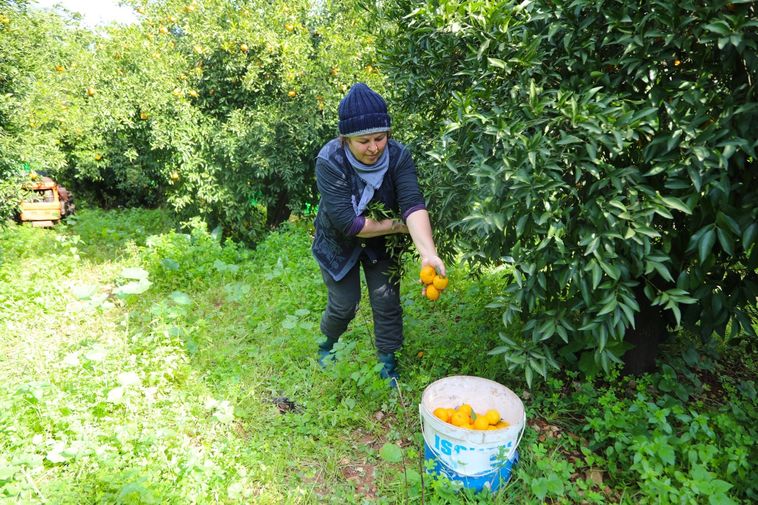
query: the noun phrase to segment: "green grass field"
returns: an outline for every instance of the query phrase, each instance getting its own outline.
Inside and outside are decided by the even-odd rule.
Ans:
[[[195,222],[178,229],[163,212],[142,210],[106,211],[84,210],[64,225],[47,230],[12,225],[0,231],[0,493],[0,503],[100,504],[313,503],[749,503],[758,498],[755,472],[757,428],[755,354],[744,349],[681,349],[672,341],[660,373],[632,380],[612,376],[590,381],[566,370],[528,392],[522,377],[511,375],[501,357],[487,355],[502,328],[498,312],[484,308],[501,281],[496,273],[476,280],[460,268],[451,268],[451,285],[436,304],[422,299],[412,274],[402,280],[407,342],[400,356],[403,378],[400,395],[389,390],[376,371],[370,313],[367,299],[341,343],[336,365],[321,371],[315,360],[319,317],[327,296],[311,253],[308,224],[291,223],[251,250],[220,241]],[[458,373],[498,379],[523,397],[529,422],[521,447],[521,460],[509,485],[494,495],[456,491],[448,482],[424,476],[418,413],[420,394],[431,381]]]

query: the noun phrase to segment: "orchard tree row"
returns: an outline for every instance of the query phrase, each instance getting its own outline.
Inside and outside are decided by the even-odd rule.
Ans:
[[[0,3],[0,70],[2,169],[5,174],[15,173],[22,163],[56,174],[79,194],[104,206],[169,204],[181,216],[200,215],[238,239],[253,243],[261,230],[262,215],[271,227],[316,200],[313,170],[315,153],[323,142],[336,134],[336,104],[352,82],[362,80],[381,90],[373,38],[366,34],[352,1],[311,2],[307,0],[233,2],[214,0],[199,2],[163,0],[133,2],[140,22],[126,26],[113,26],[98,34],[79,27],[74,16],[33,11],[26,2],[14,1]]]

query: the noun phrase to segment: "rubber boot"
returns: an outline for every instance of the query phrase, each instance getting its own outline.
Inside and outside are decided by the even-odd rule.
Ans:
[[[331,352],[338,339],[332,339],[327,337],[325,341],[319,344],[317,353],[318,355],[318,362],[321,368],[325,368],[330,362],[334,360],[334,354]]]
[[[399,377],[398,368],[396,358],[394,353],[386,353],[379,351],[377,354],[379,362],[382,363],[383,367],[380,372],[381,377],[385,379],[389,379],[391,388],[397,388]]]

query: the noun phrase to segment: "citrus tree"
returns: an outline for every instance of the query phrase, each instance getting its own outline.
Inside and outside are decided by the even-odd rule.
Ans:
[[[705,340],[716,334],[755,339],[750,313],[758,295],[757,188],[754,168],[758,111],[756,97],[758,23],[753,2],[643,2],[563,0],[507,1],[395,1],[384,2],[379,12],[386,20],[382,50],[389,76],[401,93],[404,108],[427,120],[416,134],[436,140],[421,171],[436,183],[433,204],[437,218],[447,224],[457,247],[476,265],[505,265],[501,295],[490,304],[500,309],[507,331],[496,350],[514,367],[524,368],[528,382],[557,365],[554,350],[589,373],[625,359],[628,372],[650,370],[667,328],[684,326]]]
[[[261,219],[273,227],[315,201],[314,160],[320,146],[336,134],[338,101],[353,81],[364,80],[381,89],[382,78],[376,69],[374,43],[364,29],[351,2],[261,1],[234,3],[218,0],[199,3],[173,0],[131,2],[139,14],[139,23],[128,26],[112,26],[72,55],[65,72],[58,76],[58,89],[68,97],[66,119],[58,129],[65,163],[64,176],[79,182],[75,187],[103,205],[170,205],[181,217],[202,216],[213,226],[220,225],[229,236],[255,243]]]
[[[55,169],[63,165],[65,160],[58,148],[58,115],[52,103],[56,102],[57,94],[53,81],[64,69],[51,63],[66,53],[76,34],[66,29],[62,20],[56,16],[29,11],[28,1],[1,1],[0,6],[0,224],[17,213],[17,203],[21,200],[24,176],[30,169],[45,170]]]

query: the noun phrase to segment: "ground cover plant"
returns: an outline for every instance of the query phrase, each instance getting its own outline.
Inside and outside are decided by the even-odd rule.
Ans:
[[[511,374],[500,357],[488,355],[500,329],[500,314],[481,303],[499,289],[497,273],[471,277],[463,266],[452,264],[446,293],[434,303],[421,296],[415,266],[403,279],[407,342],[399,358],[404,372],[400,396],[391,392],[378,376],[370,337],[371,317],[363,307],[340,345],[336,365],[322,371],[315,362],[319,315],[325,296],[315,263],[310,256],[309,223],[294,222],[269,235],[254,251],[223,239],[196,219],[176,224],[163,211],[131,210],[85,210],[52,231],[13,225],[0,230],[0,382],[0,503],[603,503],[753,503],[758,497],[754,480],[757,430],[755,356],[748,348],[692,347],[687,338],[672,338],[661,372],[632,379],[612,375],[594,381],[565,370],[528,390],[520,374]],[[524,400],[529,421],[521,447],[521,459],[508,486],[495,495],[457,491],[447,482],[424,475],[417,405],[423,388],[437,378],[454,374],[469,374],[492,378],[513,388]]]

